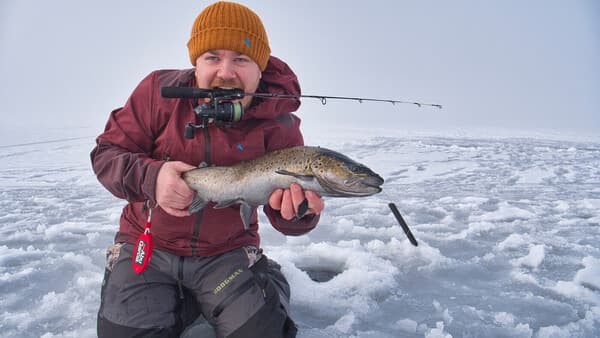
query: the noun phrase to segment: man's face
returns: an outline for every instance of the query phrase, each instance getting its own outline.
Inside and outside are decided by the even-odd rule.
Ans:
[[[253,93],[257,90],[261,76],[261,72],[259,66],[248,56],[235,51],[221,49],[217,50],[210,50],[197,57],[195,74],[198,87],[206,89],[221,88],[238,88],[247,93]],[[252,97],[248,95],[240,100],[245,109],[250,104]]]

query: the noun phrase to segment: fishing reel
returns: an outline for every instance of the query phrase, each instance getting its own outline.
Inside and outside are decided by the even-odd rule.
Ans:
[[[246,94],[240,89],[213,89],[215,90],[187,87],[161,87],[161,96],[168,98],[190,98],[194,99],[203,98],[209,98],[210,100],[195,107],[194,110],[196,116],[196,123],[188,122],[185,127],[184,137],[193,140],[196,128],[206,128],[209,122],[213,121],[218,124],[223,124],[240,121],[243,116],[243,105],[239,102],[232,102],[232,100],[243,98]],[[197,121],[200,121],[199,125]]]
[[[197,118],[201,123],[199,124],[188,122],[185,128],[185,137],[189,139],[194,138],[195,129],[202,128],[206,128],[209,122],[213,121],[218,124],[237,122],[241,120],[243,116],[243,107],[240,102],[222,101],[219,99],[214,99],[211,101],[203,103],[194,108],[194,111]]]

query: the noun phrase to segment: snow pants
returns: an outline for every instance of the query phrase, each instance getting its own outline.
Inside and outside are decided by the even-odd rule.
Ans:
[[[132,270],[131,257],[133,249],[132,244],[115,244],[108,249],[106,270],[101,292],[101,303],[97,322],[98,337],[179,337],[184,330],[202,315],[208,324],[208,337],[295,337],[297,332],[296,326],[288,315],[290,293],[289,286],[278,265],[253,247],[241,248],[213,257],[182,257],[155,249],[148,269],[138,275]]]

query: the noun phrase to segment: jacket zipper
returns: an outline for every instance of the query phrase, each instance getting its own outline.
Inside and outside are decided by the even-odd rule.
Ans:
[[[205,145],[204,149],[205,153],[205,161],[208,167],[212,165],[211,160],[211,149],[210,151],[211,145],[211,140],[209,130],[209,126],[207,125],[204,130],[204,135]]]
[[[192,256],[198,256],[198,243],[201,223],[202,221],[202,215],[203,211],[201,211],[196,214],[196,219],[195,219],[193,232],[190,245],[192,249]],[[211,166],[211,150],[210,152],[211,144],[211,140],[210,136],[208,122],[203,129],[204,139],[204,161],[207,166]]]

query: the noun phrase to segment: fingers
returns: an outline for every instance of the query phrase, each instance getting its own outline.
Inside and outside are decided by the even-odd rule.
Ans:
[[[281,210],[282,201],[283,193],[284,189],[276,189],[271,195],[269,199],[269,205],[275,210]]]
[[[276,189],[271,195],[269,199],[269,205],[275,210],[279,210],[283,218],[287,220],[291,220],[295,215],[291,195],[290,189]]]
[[[304,192],[301,187],[297,184],[296,183],[292,183],[289,190],[290,192],[292,205],[293,207],[293,216],[303,217],[304,215],[308,213],[305,207],[300,214],[299,210],[301,205],[305,200],[306,200]]]
[[[187,207],[191,204],[194,193],[181,177],[181,173],[196,168],[183,162],[175,161],[164,163],[159,171],[157,178],[155,190],[155,197],[158,204],[164,210],[171,215],[180,217],[187,216]]]
[[[323,210],[325,206],[322,198],[320,195],[313,191],[305,191],[305,196],[308,201],[308,210],[312,213],[316,214],[320,214]]]
[[[198,168],[194,166],[180,161],[170,161],[172,162],[167,162],[162,166],[169,164],[169,166],[180,174],[187,171]]]
[[[293,203],[292,198],[292,194],[290,190],[291,189],[284,189],[281,204],[281,208],[280,212],[283,218],[287,220],[290,220],[294,218],[296,214]]]
[[[274,210],[279,210],[283,218],[287,220],[291,220],[296,217],[300,218],[309,214],[319,214],[324,208],[324,203],[321,197],[316,193],[312,191],[304,191],[297,183],[292,183],[289,189],[277,189],[270,195],[269,204]]]

